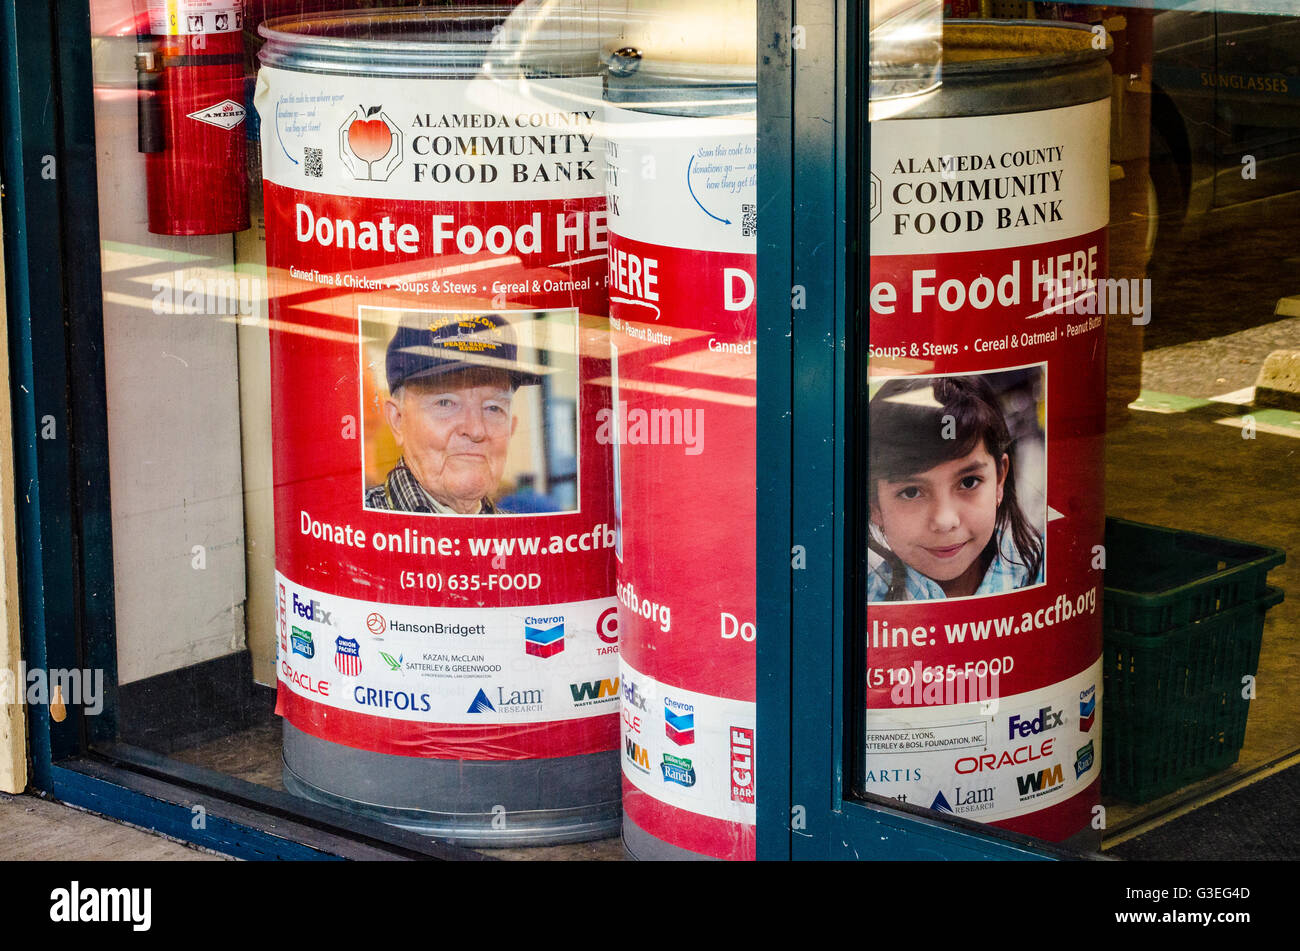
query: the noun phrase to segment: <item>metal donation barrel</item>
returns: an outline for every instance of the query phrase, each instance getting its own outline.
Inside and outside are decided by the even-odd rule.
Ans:
[[[666,0],[630,4],[621,36],[607,45],[605,93],[610,244],[609,275],[613,405],[609,433],[615,456],[615,503],[619,528],[617,591],[620,618],[625,845],[637,858],[753,858],[755,854],[755,584],[756,243],[755,6],[752,0],[700,4]]]
[[[942,88],[911,103],[893,103],[897,116],[870,125],[870,242],[867,456],[867,696],[864,788],[870,792],[1053,841],[1098,843],[1103,537],[1104,520],[1105,312],[1115,313],[1116,293],[1107,275],[1110,69],[1092,31],[1063,23],[945,23]],[[888,88],[886,67],[873,78],[873,88]]]
[[[284,779],[289,790],[312,799],[467,845],[570,842],[614,833],[619,821],[617,640],[609,447],[597,441],[594,418],[610,404],[604,273],[607,245],[602,146],[597,139],[599,41],[578,16],[538,29],[491,9],[441,8],[287,18],[266,23],[256,99],[261,120],[270,301],[278,626],[278,711],[284,718]]]

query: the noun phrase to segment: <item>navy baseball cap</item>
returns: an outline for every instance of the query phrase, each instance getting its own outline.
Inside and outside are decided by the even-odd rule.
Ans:
[[[413,312],[404,315],[387,349],[386,374],[390,393],[409,381],[432,379],[454,372],[477,368],[500,369],[508,373],[513,387],[538,384],[542,377],[518,363],[514,332],[509,322],[499,315],[463,313],[442,314]]]

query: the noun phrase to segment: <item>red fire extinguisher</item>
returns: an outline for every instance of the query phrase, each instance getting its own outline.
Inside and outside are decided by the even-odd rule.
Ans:
[[[149,231],[157,234],[192,235],[238,232],[249,227],[243,70],[242,7],[239,0],[149,0],[149,36],[142,38],[137,60],[139,94],[139,148],[146,156]]]

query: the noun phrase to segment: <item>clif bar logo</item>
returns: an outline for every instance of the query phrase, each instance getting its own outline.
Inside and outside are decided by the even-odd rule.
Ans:
[[[382,110],[382,104],[353,110],[344,121],[339,130],[339,152],[341,161],[355,179],[370,181],[387,181],[393,170],[402,162],[402,134],[399,128]]]
[[[755,802],[753,755],[753,728],[731,727],[729,731],[731,767],[730,771],[731,789],[731,797],[733,801],[751,804]]]
[[[282,655],[287,654],[289,650],[288,639],[288,630],[286,589],[284,583],[278,583],[278,616],[280,651]]]

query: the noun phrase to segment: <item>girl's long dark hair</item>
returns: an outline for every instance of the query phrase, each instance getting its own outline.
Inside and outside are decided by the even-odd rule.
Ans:
[[[947,377],[894,379],[885,383],[870,401],[868,458],[869,502],[878,507],[878,480],[904,481],[936,466],[969,455],[981,442],[997,464],[1005,453],[1009,462],[993,535],[979,558],[986,569],[996,555],[1003,532],[1008,530],[1031,579],[1036,577],[1042,564],[1044,545],[1018,504],[1014,465],[1010,464],[1012,440],[996,394],[984,377],[968,375]],[[906,566],[894,552],[868,535],[868,546],[888,563],[892,573],[887,601],[906,600]]]

